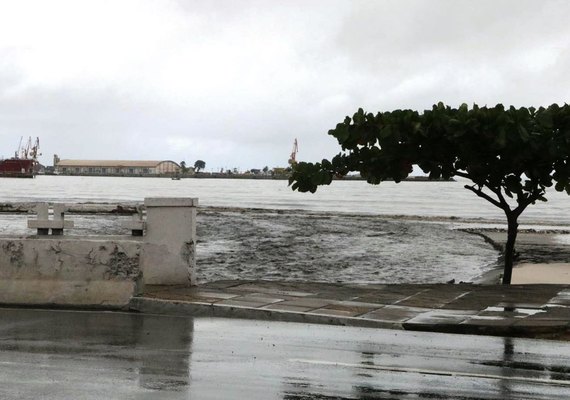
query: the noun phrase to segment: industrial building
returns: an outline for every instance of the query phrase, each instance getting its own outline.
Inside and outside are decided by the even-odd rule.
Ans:
[[[54,170],[55,174],[66,175],[91,175],[114,176],[169,176],[181,173],[181,168],[179,164],[173,161],[167,160],[160,161],[146,160],[81,160],[61,159],[56,155],[54,155]]]

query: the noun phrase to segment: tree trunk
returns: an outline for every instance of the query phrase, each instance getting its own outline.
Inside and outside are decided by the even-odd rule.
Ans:
[[[505,249],[505,259],[503,279],[502,284],[507,285],[511,284],[512,273],[514,257],[515,244],[517,236],[518,230],[518,226],[517,217],[510,213],[507,214],[508,226],[508,234],[507,241]]]

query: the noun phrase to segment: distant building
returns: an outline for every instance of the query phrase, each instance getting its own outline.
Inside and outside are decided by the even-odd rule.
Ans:
[[[61,159],[56,155],[54,155],[54,170],[56,174],[65,175],[93,175],[116,176],[154,176],[180,174],[181,168],[179,164],[173,161],[167,160],[161,161],[139,160],[79,160]]]

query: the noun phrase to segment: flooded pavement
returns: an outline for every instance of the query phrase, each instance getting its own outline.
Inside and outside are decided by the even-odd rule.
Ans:
[[[268,280],[375,283],[379,282],[402,283],[440,283],[450,281],[472,281],[496,266],[499,252],[479,236],[453,229],[449,225],[370,215],[357,215],[289,210],[218,208],[201,207],[198,211],[197,226],[198,241],[196,253],[198,284],[225,279],[264,279]],[[120,225],[131,217],[122,215],[80,214],[68,213],[65,218],[75,221],[74,229],[66,230],[66,235],[102,235],[131,234]],[[27,228],[25,214],[0,214],[0,235],[28,235],[35,232]]]
[[[7,399],[256,399],[320,400],[374,399],[566,399],[570,390],[570,346],[563,342],[477,336],[424,333],[275,322],[157,316],[139,314],[15,309],[0,309],[0,398]]]
[[[413,330],[420,331],[554,339],[570,338],[570,285],[537,284],[525,285],[425,284],[339,284],[306,282],[238,281],[220,281],[192,287],[176,286],[146,285],[143,293],[131,299],[129,306],[130,310],[153,314],[251,319],[349,326]]]
[[[380,282],[401,283],[441,283],[454,279],[458,281],[472,281],[496,266],[499,252],[479,236],[452,229],[448,225],[382,217],[371,215],[354,215],[338,213],[315,213],[298,210],[200,209],[197,227],[198,236],[197,259],[199,283],[228,279],[263,279],[268,280],[376,283]]]

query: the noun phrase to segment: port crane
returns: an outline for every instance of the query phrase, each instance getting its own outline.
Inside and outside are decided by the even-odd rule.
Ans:
[[[296,138],[295,138],[292,151],[289,159],[288,162],[290,166],[293,166],[297,164],[296,156],[298,152],[298,142]]]
[[[18,149],[15,153],[15,159],[21,159],[25,160],[27,159],[36,160],[39,155],[40,157],[39,148],[39,138],[36,138],[35,142],[32,142],[32,138],[30,136],[26,145],[22,146],[23,137],[21,137]]]

